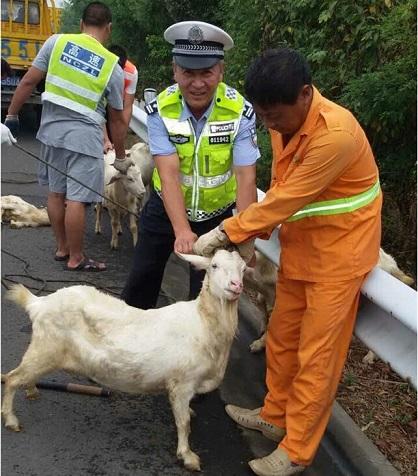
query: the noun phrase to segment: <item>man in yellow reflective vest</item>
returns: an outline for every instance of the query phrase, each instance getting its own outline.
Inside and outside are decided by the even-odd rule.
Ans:
[[[43,106],[41,122],[37,137],[41,144],[41,159],[51,165],[41,165],[39,171],[39,183],[48,186],[48,212],[56,240],[55,260],[67,262],[66,269],[81,271],[102,271],[106,269],[105,264],[86,257],[84,253],[85,204],[93,202],[100,202],[102,197],[93,191],[103,194],[104,180],[103,145],[103,128],[106,106],[109,112],[109,124],[114,142],[116,158],[114,166],[124,174],[132,161],[125,158],[124,139],[127,128],[123,119],[123,71],[117,63],[118,58],[103,46],[111,33],[111,13],[108,7],[100,2],[92,2],[85,8],[80,25],[82,33],[54,35],[46,41],[16,90],[10,105],[5,123],[15,135],[19,130],[18,113],[38,83],[45,78],[45,91],[42,96]],[[92,191],[77,182],[85,183]],[[66,174],[56,171],[53,166]]]
[[[312,84],[309,67],[305,59],[296,51],[284,48],[268,51],[254,61],[246,75],[245,91],[252,102],[257,115],[270,130],[273,153],[271,184],[263,200],[224,222],[217,228],[199,238],[194,247],[197,254],[210,254],[218,247],[232,242],[238,244],[257,237],[266,239],[280,223],[281,259],[276,291],[276,302],[269,321],[266,345],[267,369],[266,381],[268,392],[261,408],[250,410],[232,405],[225,407],[229,416],[242,426],[262,432],[264,436],[279,443],[278,448],[266,457],[251,461],[250,465],[255,474],[265,476],[286,476],[302,472],[312,461],[326,427],[347,353],[356,317],[361,285],[370,270],[377,264],[380,244],[382,195],[380,189],[378,171],[367,137],[357,121],[349,111],[324,98]]]
[[[144,309],[155,306],[158,297],[165,266],[171,252],[191,253],[195,240],[231,215],[234,207],[241,211],[256,200],[255,164],[260,155],[256,142],[254,113],[252,107],[239,92],[222,82],[224,69],[223,59],[225,50],[232,48],[233,42],[228,34],[215,26],[200,21],[190,21],[174,24],[165,31],[165,39],[173,45],[173,67],[176,83],[159,94],[157,98],[146,106],[149,143],[156,165],[153,177],[153,191],[141,214],[139,238],[135,251],[133,266],[121,297],[129,304]],[[190,297],[195,297],[200,290],[202,274],[191,269],[190,278]]]

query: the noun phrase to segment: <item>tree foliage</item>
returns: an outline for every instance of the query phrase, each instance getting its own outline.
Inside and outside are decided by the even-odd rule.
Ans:
[[[416,5],[414,0],[297,0],[288,3],[281,0],[208,0],[201,2],[161,0],[104,0],[113,11],[113,28],[112,41],[126,46],[130,57],[138,66],[140,77],[140,91],[145,87],[155,87],[158,91],[172,83],[171,48],[163,39],[163,32],[171,24],[177,21],[197,19],[210,22],[224,28],[234,39],[236,47],[226,54],[226,81],[242,92],[246,70],[252,59],[264,49],[285,45],[298,49],[307,57],[311,65],[314,83],[326,97],[343,105],[354,113],[366,131],[378,160],[385,197],[385,212],[384,241],[390,252],[399,249],[407,258],[405,262],[415,269],[416,208]],[[262,157],[258,164],[258,186],[263,189],[268,188],[271,158],[270,142],[266,130],[259,129],[259,141]],[[62,15],[63,31],[78,31],[79,19],[87,0],[70,0]]]

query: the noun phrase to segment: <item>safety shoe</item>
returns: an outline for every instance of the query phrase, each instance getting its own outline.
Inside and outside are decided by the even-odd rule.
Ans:
[[[259,416],[261,408],[251,410],[232,405],[226,405],[225,409],[227,414],[238,424],[246,428],[260,431],[265,437],[279,443],[285,435],[285,430],[264,420]]]
[[[305,467],[291,462],[286,452],[282,448],[277,448],[268,456],[250,461],[249,465],[254,473],[259,476],[288,476],[302,472],[307,468]]]

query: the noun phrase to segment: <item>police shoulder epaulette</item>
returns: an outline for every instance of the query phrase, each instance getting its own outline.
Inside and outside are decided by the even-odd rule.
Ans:
[[[243,116],[244,116],[249,119],[253,119],[252,118],[254,115],[254,110],[252,106],[249,102],[246,101],[244,107]]]
[[[149,115],[159,111],[158,110],[157,100],[155,99],[145,106],[145,112]]]

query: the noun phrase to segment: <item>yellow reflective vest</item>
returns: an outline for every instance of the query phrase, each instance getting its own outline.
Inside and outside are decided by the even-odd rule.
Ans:
[[[236,199],[236,179],[233,173],[233,143],[238,130],[245,103],[243,96],[234,89],[221,82],[217,88],[212,111],[197,141],[191,121],[180,121],[183,108],[182,97],[178,85],[171,86],[157,96],[158,111],[168,131],[170,141],[175,145],[180,161],[180,180],[188,216],[191,221],[202,221],[223,213]],[[156,191],[161,193],[161,181],[156,168],[153,175],[153,184]]]
[[[90,118],[94,122],[101,124],[105,122],[104,117],[96,110],[119,58],[109,51],[99,42],[88,34],[63,34],[58,36],[50,58],[45,86],[45,91],[42,96],[42,100],[51,102],[75,111]]]

